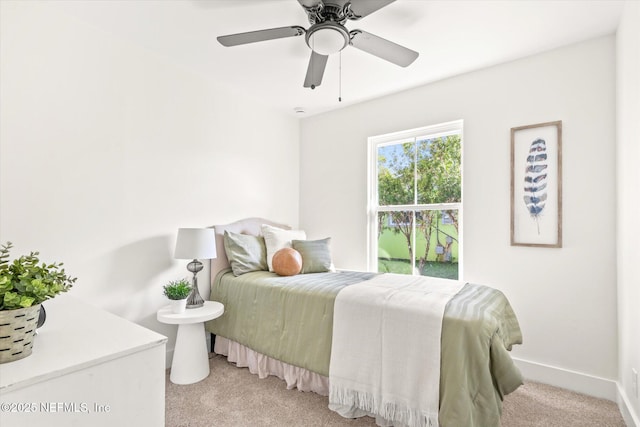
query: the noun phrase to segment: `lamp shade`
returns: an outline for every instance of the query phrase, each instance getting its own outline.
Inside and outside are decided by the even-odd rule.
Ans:
[[[176,244],[174,258],[179,259],[211,259],[216,258],[216,251],[215,230],[212,228],[179,228]]]

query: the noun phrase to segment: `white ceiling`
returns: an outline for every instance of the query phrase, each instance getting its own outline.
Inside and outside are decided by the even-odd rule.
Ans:
[[[615,32],[625,2],[614,0],[467,0],[399,0],[361,20],[346,22],[348,30],[361,29],[418,51],[421,55],[411,66],[402,68],[349,46],[342,53],[341,93],[343,102],[337,102],[340,91],[339,54],[329,58],[322,85],[314,90],[302,87],[310,53],[303,36],[224,48],[215,38],[220,35],[293,25],[309,27],[306,15],[297,0],[122,0],[57,1],[61,9],[104,30],[240,91],[255,96],[256,100],[293,115],[295,106],[306,109],[305,117],[481,68],[577,42]]]

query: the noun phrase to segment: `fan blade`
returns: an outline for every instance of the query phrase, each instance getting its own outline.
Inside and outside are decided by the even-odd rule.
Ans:
[[[312,51],[307,71],[306,77],[304,83],[303,87],[310,87],[313,89],[321,84],[324,72],[328,58],[328,55],[322,55]]]
[[[249,32],[235,34],[222,36],[217,37],[217,40],[223,45],[228,47],[233,46],[257,42],[281,38],[299,36],[305,33],[306,30],[302,27],[298,26],[289,26]]]
[[[372,34],[361,30],[354,30],[350,32],[351,36],[351,43],[354,47],[381,58],[400,66],[405,67],[414,62],[420,53],[407,48]]]
[[[355,20],[356,20],[366,16],[394,2],[396,0],[351,0],[350,10],[351,10],[353,17],[349,18]]]

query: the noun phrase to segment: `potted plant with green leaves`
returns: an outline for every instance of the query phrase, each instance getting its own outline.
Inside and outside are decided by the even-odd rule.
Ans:
[[[187,299],[192,290],[191,283],[185,279],[180,279],[178,280],[170,281],[168,284],[163,286],[164,294],[170,301],[172,312],[177,314],[185,312]]]
[[[10,251],[13,246],[10,241],[0,247],[0,363],[8,362],[21,359],[31,354],[36,330],[40,319],[44,318],[43,302],[71,289],[77,279],[66,274],[62,263],[55,262],[50,264],[40,263],[39,252],[33,252],[10,261]]]

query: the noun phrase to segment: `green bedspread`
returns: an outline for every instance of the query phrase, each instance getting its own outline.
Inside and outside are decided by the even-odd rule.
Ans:
[[[235,277],[228,269],[219,274],[212,287],[210,299],[223,303],[226,309],[222,317],[207,323],[207,331],[240,343],[258,352],[290,364],[301,367],[325,376],[329,376],[329,371],[333,318],[333,307],[336,295],[343,287],[371,278],[374,273],[352,272],[304,274],[284,277],[265,271],[252,272]]]
[[[208,322],[206,328],[210,332],[240,343],[258,352],[287,363],[298,366],[328,377],[333,323],[333,306],[337,293],[344,287],[373,277],[374,273],[343,271],[335,273],[320,273],[281,277],[265,271],[253,272],[236,277],[228,270],[220,273],[212,286],[210,299],[225,304],[225,313],[218,319]],[[440,424],[445,427],[484,427],[499,426],[503,396],[515,390],[523,381],[508,352],[513,344],[521,344],[522,338],[517,319],[508,301],[500,291],[480,285],[466,284],[462,290],[448,302],[443,321],[441,341]]]
[[[522,344],[522,336],[517,319],[507,299],[500,291],[484,286],[467,283],[464,288],[449,302],[444,314],[441,338],[440,408],[439,415],[441,426],[448,427],[460,426],[477,427],[499,426],[502,409],[502,398],[519,387],[523,383],[521,375],[508,353],[513,344]]]

